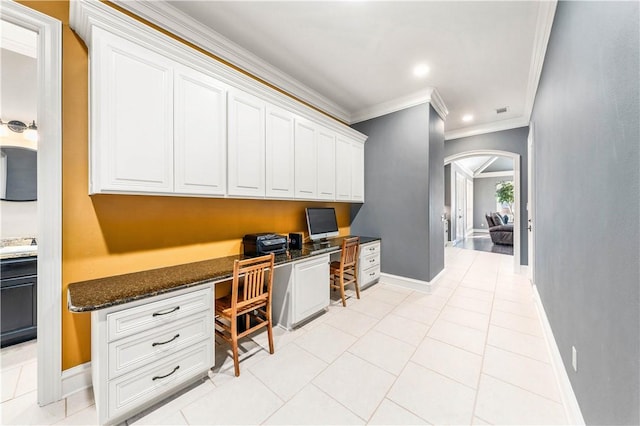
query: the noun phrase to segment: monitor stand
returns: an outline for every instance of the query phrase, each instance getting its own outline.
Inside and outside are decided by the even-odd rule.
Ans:
[[[330,240],[326,238],[322,238],[322,239],[314,241],[314,248],[326,248],[330,246]]]

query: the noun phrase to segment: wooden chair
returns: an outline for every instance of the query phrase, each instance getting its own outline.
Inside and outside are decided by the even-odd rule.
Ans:
[[[330,264],[330,287],[335,290],[340,289],[343,306],[346,307],[345,290],[346,285],[354,284],[357,298],[360,299],[360,294],[358,282],[358,276],[357,265],[359,250],[359,237],[353,237],[349,238],[345,238],[342,243],[341,256],[340,261],[335,261]]]
[[[231,294],[215,301],[215,333],[230,343],[232,347],[235,371],[235,377],[240,375],[238,355],[238,340],[262,328],[267,326],[270,353],[274,354],[271,302],[274,265],[274,254],[240,261],[236,260],[234,266]],[[238,319],[245,318],[246,329],[238,333]]]

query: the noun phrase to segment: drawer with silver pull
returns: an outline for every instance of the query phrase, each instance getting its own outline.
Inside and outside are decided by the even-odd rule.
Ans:
[[[367,256],[360,259],[360,268],[363,270],[376,266],[380,265],[380,252]]]
[[[114,418],[122,415],[134,407],[140,407],[149,402],[171,392],[178,386],[204,374],[213,364],[213,356],[212,339],[208,339],[182,350],[157,362],[110,381],[108,384],[110,397],[108,411],[109,418]]]
[[[212,289],[208,287],[188,293],[137,306],[108,314],[107,317],[108,341],[112,341],[158,327],[191,315],[195,313],[211,309],[212,303]]]
[[[360,252],[360,257],[368,256],[374,254],[379,254],[380,252],[380,244],[379,242],[375,242],[373,243],[365,244],[361,245]]]
[[[375,281],[379,280],[381,271],[379,265],[363,270],[361,270],[359,277],[359,283],[360,287],[366,286],[366,285]]]
[[[191,316],[154,329],[109,343],[108,347],[109,355],[109,378],[112,379],[130,371],[137,369],[149,364],[209,337],[213,333],[212,328],[213,322],[210,311],[204,311]]]

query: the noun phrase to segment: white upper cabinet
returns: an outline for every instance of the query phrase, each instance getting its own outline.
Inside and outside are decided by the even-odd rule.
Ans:
[[[94,32],[94,47],[91,64],[91,174],[90,193],[111,192],[154,192],[165,193],[173,191],[173,81],[172,61],[136,44],[96,28]]]
[[[363,144],[354,140],[351,145],[351,201],[364,202],[364,144]]]
[[[234,196],[265,197],[265,112],[266,106],[265,102],[258,98],[245,92],[235,89],[230,89],[228,98],[228,194]]]
[[[192,194],[224,196],[226,191],[226,88],[214,78],[187,67],[179,67],[175,69],[174,116],[175,136],[174,141],[175,163],[175,192],[183,194]]]
[[[295,197],[301,199],[317,199],[317,152],[316,125],[312,122],[304,119],[296,118],[295,124]]]
[[[319,127],[317,134],[317,199],[326,200],[336,200],[336,137],[334,133],[324,127]]]
[[[274,106],[268,105],[266,111],[266,196],[274,198],[294,198],[295,194],[294,161],[295,152],[294,137],[294,115],[286,110]]]
[[[336,199],[339,201],[351,201],[351,141],[343,136],[338,136],[336,143]]]

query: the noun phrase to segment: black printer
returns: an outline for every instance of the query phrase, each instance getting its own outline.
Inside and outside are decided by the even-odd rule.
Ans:
[[[288,241],[287,236],[270,233],[258,233],[256,234],[248,234],[243,237],[243,251],[245,256],[258,256],[272,253],[277,254],[285,253],[288,248]]]

